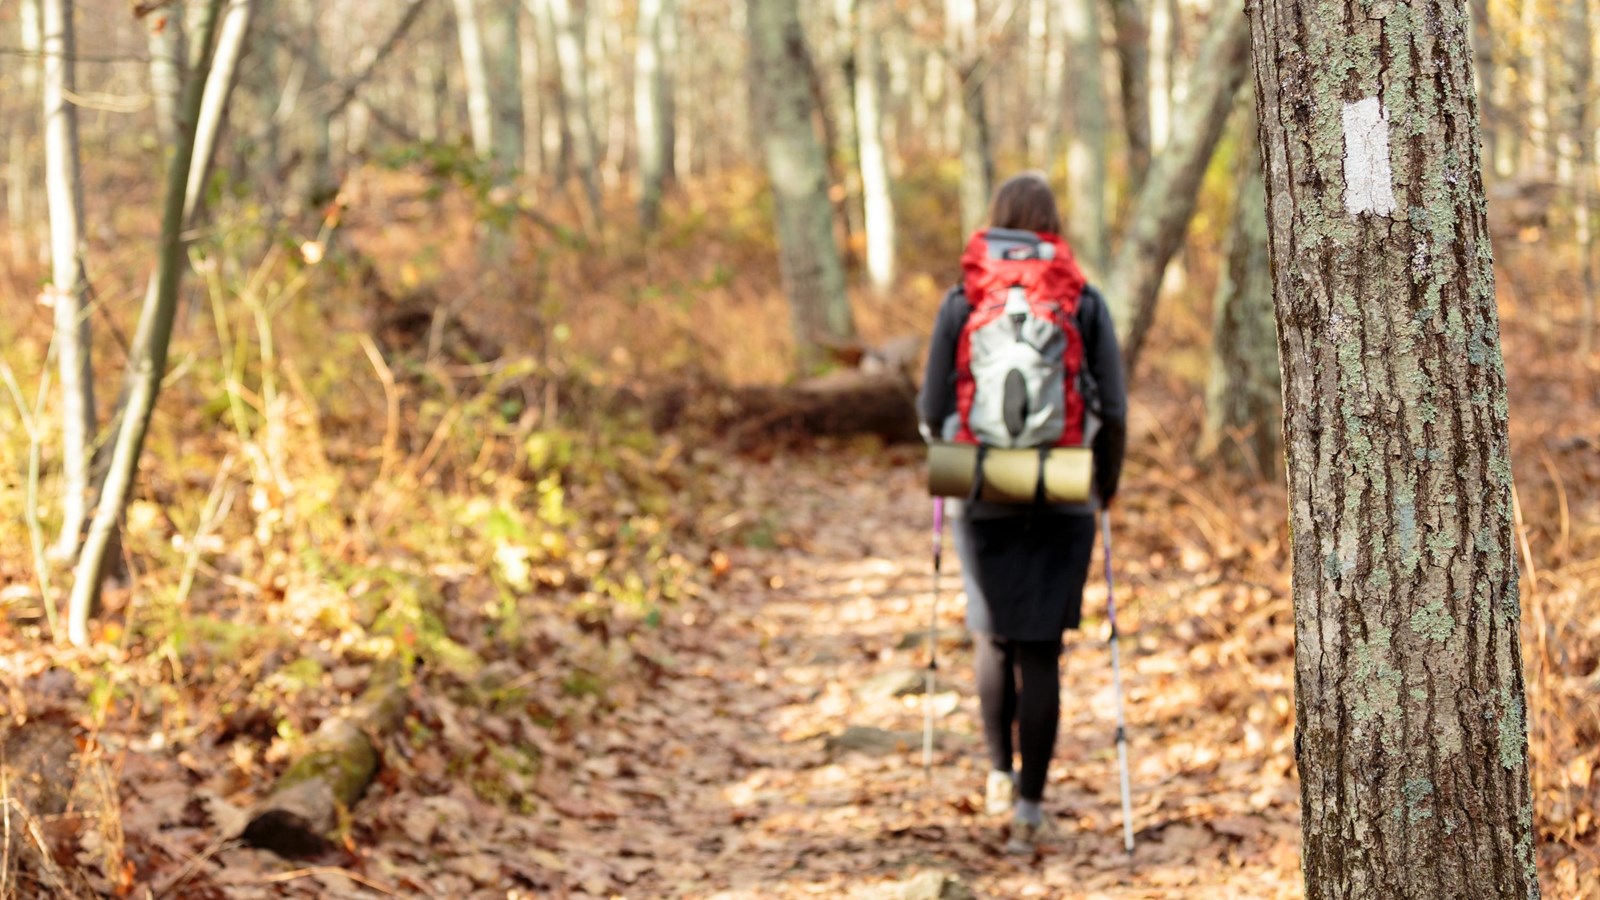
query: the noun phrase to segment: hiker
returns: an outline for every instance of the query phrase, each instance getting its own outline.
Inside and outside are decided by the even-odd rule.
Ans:
[[[1018,425],[1037,421],[1026,396],[1019,402],[1012,397],[1017,369],[1006,371],[999,401],[992,376],[974,376],[985,353],[1004,353],[991,338],[998,332],[1004,345],[1022,341],[1027,310],[1055,310],[1067,328],[1037,319],[1063,346],[1062,383],[1027,388],[1063,408],[1044,444],[1091,446],[1094,471],[1089,502],[1078,504],[1004,504],[969,500],[952,509],[953,531],[967,597],[966,621],[973,635],[978,693],[991,770],[986,781],[986,811],[991,815],[1012,814],[1007,851],[1031,854],[1044,826],[1041,804],[1059,724],[1060,665],[1064,631],[1079,627],[1083,592],[1096,533],[1095,510],[1109,508],[1116,493],[1126,439],[1126,396],[1121,357],[1107,303],[1085,280],[1064,240],[1056,201],[1042,174],[1026,173],[1007,180],[994,194],[987,228],[973,235],[963,259],[964,279],[945,296],[935,324],[918,405],[925,436],[978,444],[984,417],[1004,419],[1012,437],[1029,440]],[[1019,298],[1020,288],[983,283],[984,259],[1042,259],[1042,273],[1031,287],[1065,296]],[[1021,760],[1020,772],[1014,769],[1013,727]],[[973,292],[980,295],[979,312],[974,316]]]

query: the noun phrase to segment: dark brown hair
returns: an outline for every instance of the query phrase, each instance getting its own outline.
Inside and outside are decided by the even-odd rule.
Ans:
[[[991,205],[989,218],[991,227],[1042,232],[1059,235],[1062,230],[1060,217],[1054,196],[1043,174],[1035,170],[1014,176],[1002,184],[996,192]]]

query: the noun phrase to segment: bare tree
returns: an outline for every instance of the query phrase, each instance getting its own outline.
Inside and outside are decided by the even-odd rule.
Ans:
[[[1486,223],[1468,18],[1462,0],[1413,0],[1375,18],[1359,7],[1331,9],[1303,0],[1257,0],[1252,18],[1276,310],[1284,378],[1296,625],[1296,753],[1301,781],[1304,879],[1309,900],[1407,897],[1538,898],[1528,764],[1504,366],[1500,352],[1493,263]]]
[[[1165,269],[1180,245],[1196,205],[1200,182],[1222,133],[1238,89],[1245,76],[1249,50],[1249,31],[1243,15],[1234,8],[1219,10],[1195,67],[1190,89],[1192,99],[1165,150],[1155,160],[1139,194],[1107,281],[1107,295],[1124,345],[1128,370],[1133,371],[1154,316]]]
[[[33,190],[38,178],[34,165],[35,157],[30,144],[37,133],[37,119],[31,115],[22,115],[8,122],[8,157],[6,166],[8,231],[13,259],[17,265],[33,265],[38,248],[33,223],[35,218]],[[21,0],[18,18],[18,47],[21,57],[27,61],[21,68],[18,92],[24,104],[38,108],[40,69],[32,62],[41,52],[40,0]]]
[[[68,612],[68,638],[76,646],[88,643],[88,619],[99,597],[108,550],[132,488],[145,437],[163,379],[180,284],[186,264],[184,250],[186,227],[198,205],[194,171],[205,166],[195,155],[198,147],[214,148],[215,132],[220,129],[238,55],[243,54],[253,0],[208,0],[193,50],[198,61],[185,78],[182,130],[170,165],[164,198],[160,250],[151,289],[147,292],[131,347],[124,380],[122,409],[116,421],[105,477],[74,572]],[[225,3],[239,40],[219,41],[219,32],[230,32],[220,20]],[[234,58],[222,58],[225,50]]]
[[[775,200],[782,275],[791,306],[799,370],[806,373],[823,361],[826,349],[848,344],[855,339],[855,323],[846,293],[842,261],[833,235],[823,148],[814,130],[815,96],[807,74],[812,64],[793,0],[748,0],[751,78],[768,172]]]
[[[479,158],[488,162],[494,158],[495,150],[494,134],[495,128],[494,108],[490,96],[491,91],[487,55],[482,35],[476,0],[453,0],[464,77],[467,89],[468,116],[473,147]]]
[[[156,110],[158,133],[163,143],[170,146],[177,141],[177,132],[181,125],[178,119],[182,88],[181,82],[187,56],[187,50],[184,29],[184,4],[175,0],[146,13],[144,20],[147,28],[150,65],[151,92]]]
[[[554,36],[568,132],[571,136],[575,166],[582,185],[591,223],[597,227],[602,218],[599,173],[600,152],[593,123],[588,68],[585,64],[585,35],[587,28],[586,6],[582,2],[575,4],[570,0],[542,0]]]
[[[75,48],[72,0],[42,0],[42,88],[47,194],[50,219],[52,274],[50,295],[54,305],[55,335],[62,390],[63,521],[54,554],[70,562],[79,545],[89,506],[96,416],[94,401],[88,282],[84,259],[83,197],[76,108],[69,99],[75,90]]]

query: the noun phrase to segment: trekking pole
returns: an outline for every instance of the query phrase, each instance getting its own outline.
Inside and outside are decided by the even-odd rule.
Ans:
[[[1116,740],[1119,768],[1124,843],[1126,851],[1131,858],[1134,851],[1129,764],[1128,760],[1126,726],[1123,708],[1123,696],[1113,589],[1112,566],[1112,545],[1108,511],[1103,509],[1100,514],[1104,546],[1105,572],[1107,588],[1107,611],[1110,628],[1109,640],[1113,672],[1116,709]]]
[[[933,703],[937,666],[937,618],[942,556],[942,534],[944,509],[943,498],[934,498],[932,551],[933,567],[933,584],[928,635],[928,661],[925,676],[924,703],[925,721],[923,748],[923,760],[926,777],[930,782],[934,739],[934,716]]]

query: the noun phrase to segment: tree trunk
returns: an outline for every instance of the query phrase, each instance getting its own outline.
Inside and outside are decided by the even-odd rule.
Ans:
[[[178,119],[182,90],[182,75],[187,57],[183,15],[184,4],[175,2],[151,13],[146,18],[150,59],[150,75],[152,95],[156,112],[158,134],[162,143],[168,146],[175,144],[181,125]]]
[[[1117,54],[1123,127],[1127,145],[1128,173],[1128,195],[1137,197],[1141,192],[1152,159],[1149,66],[1149,29],[1139,0],[1109,0]]]
[[[639,0],[635,72],[635,94],[634,105],[638,146],[639,210],[641,229],[649,235],[657,226],[666,175],[666,161],[671,152],[667,139],[665,100],[667,89],[666,74],[662,64],[663,0]]]
[[[520,3],[516,0],[498,0],[491,5],[485,18],[487,25],[482,31],[485,58],[490,88],[490,101],[493,120],[492,142],[496,178],[507,179],[521,167],[524,156],[524,111],[521,99],[521,55],[519,39]]]
[[[494,107],[491,101],[487,55],[480,28],[476,0],[453,0],[464,78],[467,90],[467,105],[472,145],[479,159],[489,161],[494,159]]]
[[[18,267],[31,266],[38,262],[33,191],[38,178],[35,172],[32,139],[37,131],[37,120],[31,115],[16,116],[9,124],[7,179],[7,217],[13,260]],[[26,107],[37,109],[40,68],[31,61],[40,54],[41,34],[39,0],[22,0],[19,11],[18,45],[25,60],[21,65],[18,79],[20,100]]]
[[[99,597],[107,553],[131,492],[144,439],[162,382],[182,274],[185,268],[184,235],[199,198],[191,196],[193,172],[205,166],[195,155],[197,146],[213,147],[214,135],[199,134],[200,127],[218,128],[237,59],[211,58],[214,45],[219,55],[224,45],[237,55],[244,51],[243,39],[228,46],[216,40],[222,6],[228,3],[230,19],[239,7],[249,7],[251,0],[209,0],[195,52],[203,62],[186,76],[183,110],[186,128],[180,133],[166,183],[157,271],[148,290],[129,353],[120,414],[117,419],[105,477],[83,547],[75,567],[69,603],[68,638],[77,647],[88,643],[88,618]],[[207,95],[221,94],[214,104]],[[203,117],[202,110],[213,110],[213,114]],[[248,20],[248,8],[241,15]]]
[[[678,83],[681,60],[681,32],[678,0],[660,0],[662,6],[660,16],[660,65],[663,73],[659,120],[662,136],[663,155],[661,162],[664,187],[670,188],[677,180]]]
[[[1488,0],[1471,0],[1470,11],[1472,18],[1472,39],[1477,81],[1477,91],[1482,119],[1481,127],[1484,149],[1484,157],[1496,175],[1509,175],[1510,171],[1499,171],[1501,157],[1499,140],[1501,127],[1499,110],[1495,101],[1498,78],[1494,48],[1495,37],[1492,27]]]
[[[1028,0],[1026,56],[1024,64],[1029,89],[1024,98],[1032,113],[1023,117],[1026,124],[1026,156],[1039,168],[1048,170],[1049,148],[1053,138],[1057,106],[1052,100],[1053,84],[1049,76],[1051,41],[1050,0]]]
[[[230,98],[237,80],[239,65],[245,54],[254,11],[258,0],[227,0],[225,12],[218,10],[222,18],[217,28],[216,43],[206,75],[201,104],[193,122],[191,164],[184,202],[184,220],[186,227],[192,227],[202,214],[207,185],[214,164],[216,148],[226,126]]]
[[[560,72],[560,78],[567,120],[567,131],[572,137],[574,156],[573,161],[582,184],[591,226],[597,229],[602,217],[597,138],[592,124],[591,103],[584,49],[586,25],[585,6],[581,3],[575,7],[571,0],[547,0]]]
[[[1057,0],[1067,46],[1065,88],[1071,94],[1071,124],[1066,130],[1066,165],[1069,239],[1080,260],[1094,277],[1104,277],[1109,265],[1106,204],[1107,164],[1107,108],[1101,56],[1101,28],[1097,0]]]
[[[1563,105],[1567,114],[1562,139],[1562,180],[1568,187],[1573,203],[1573,239],[1580,257],[1581,295],[1578,350],[1585,357],[1592,351],[1595,293],[1595,274],[1593,219],[1594,142],[1592,134],[1593,126],[1589,107],[1593,77],[1593,48],[1594,34],[1587,0],[1566,0],[1564,12],[1565,37],[1564,52],[1566,92]]]
[[[957,98],[958,132],[961,164],[960,199],[962,237],[981,227],[986,218],[995,178],[985,97],[986,65],[978,46],[976,0],[946,0],[946,18],[952,86]]]
[[[856,15],[858,53],[855,66],[856,87],[854,92],[865,227],[868,281],[877,292],[886,295],[893,285],[896,266],[896,226],[888,158],[884,148],[882,112],[880,101],[880,37],[884,24],[881,0],[859,0]]]
[[[1174,10],[1169,0],[1154,0],[1149,5],[1148,78],[1151,157],[1157,156],[1166,145],[1171,135],[1174,112],[1173,105],[1173,62],[1176,36]]]
[[[50,294],[54,304],[55,338],[62,390],[63,521],[54,555],[70,563],[79,546],[90,503],[93,445],[96,430],[89,309],[90,292],[86,274],[82,187],[76,107],[67,99],[75,90],[75,49],[72,0],[42,0],[42,88],[47,194],[50,224],[52,273]]]
[[[1306,0],[1259,0],[1253,26],[1277,318],[1284,373],[1296,626],[1297,758],[1302,784],[1303,869],[1308,900],[1408,897],[1535,898],[1538,894],[1529,778],[1504,374],[1482,180],[1467,16],[1461,0],[1422,0],[1387,8],[1381,18],[1357,7],[1329,10]]]
[[[748,0],[751,75],[769,177],[774,193],[782,275],[791,306],[796,344],[797,370],[808,373],[823,361],[825,349],[853,342],[856,327],[846,293],[843,266],[833,235],[824,154],[812,125],[816,109],[808,75],[811,65],[794,0]]]
[[[1216,459],[1231,471],[1250,473],[1263,480],[1276,478],[1281,466],[1281,385],[1273,311],[1271,274],[1268,261],[1264,187],[1253,102],[1242,104],[1241,129],[1244,133],[1236,163],[1236,198],[1215,305],[1206,417],[1197,456]]]
[[[1132,374],[1154,316],[1165,269],[1181,244],[1196,204],[1199,188],[1246,72],[1249,49],[1249,25],[1237,10],[1220,11],[1196,65],[1191,102],[1168,147],[1155,161],[1137,201],[1108,279],[1108,297],[1119,333],[1124,339],[1126,367]]]
[[[540,123],[540,138],[545,171],[556,184],[564,184],[570,175],[574,153],[572,132],[569,127],[568,102],[562,83],[560,58],[557,48],[556,27],[547,0],[524,0],[536,38],[539,70],[538,79],[541,102]]]

